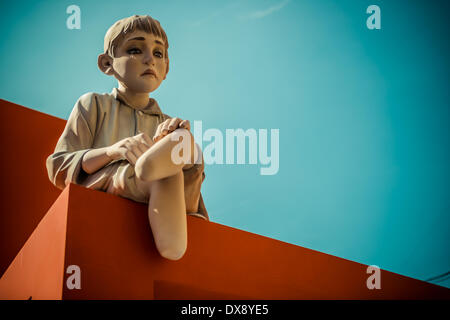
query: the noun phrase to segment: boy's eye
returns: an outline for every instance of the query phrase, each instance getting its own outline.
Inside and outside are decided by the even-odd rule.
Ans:
[[[141,53],[141,50],[137,48],[129,48],[131,49],[127,50],[127,53],[130,54],[137,54]]]
[[[157,57],[162,58],[163,58],[163,53],[159,51],[156,51],[155,54]]]

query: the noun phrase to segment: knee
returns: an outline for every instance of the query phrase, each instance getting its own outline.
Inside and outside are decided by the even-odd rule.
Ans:
[[[187,247],[185,244],[184,246],[180,246],[176,247],[176,246],[158,249],[159,252],[161,256],[167,259],[172,260],[174,261],[179,260],[183,257],[186,251]]]
[[[186,153],[186,155],[182,157],[182,161],[183,165],[189,164],[193,164],[194,160],[195,151],[196,147],[193,135],[192,134],[189,130],[183,128],[178,128],[168,135],[172,135],[171,140],[173,141],[177,141],[178,144],[181,140],[182,142],[182,146],[183,154]],[[179,139],[182,138],[182,140]],[[173,158],[172,161],[174,161]]]
[[[134,168],[136,176],[139,179],[146,182],[154,180],[152,174],[156,172],[155,170],[155,166],[154,161],[150,158],[145,158],[141,156],[137,161]]]

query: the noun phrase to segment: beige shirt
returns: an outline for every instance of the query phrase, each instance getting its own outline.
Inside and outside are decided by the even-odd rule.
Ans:
[[[150,137],[154,136],[158,125],[170,117],[162,113],[157,101],[149,97],[149,104],[144,108],[138,109],[128,105],[123,97],[115,87],[110,94],[86,93],[78,99],[67,121],[65,129],[58,141],[53,154],[47,158],[46,164],[50,180],[56,187],[63,189],[70,183],[82,185],[86,187],[111,193],[139,202],[148,203],[148,197],[136,183],[136,179],[134,169],[127,160],[115,160],[92,174],[88,174],[81,168],[81,161],[84,154],[90,150],[109,146],[125,138],[144,132]],[[204,208],[203,218],[209,219],[200,193],[200,207]],[[194,171],[201,171],[202,177],[200,185],[204,178],[203,167],[196,165]]]

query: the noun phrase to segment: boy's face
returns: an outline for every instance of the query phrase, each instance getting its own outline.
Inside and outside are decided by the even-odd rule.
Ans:
[[[168,60],[165,56],[165,48],[163,40],[155,35],[144,32],[144,31],[137,30],[126,37],[118,47],[113,58],[112,65],[113,73],[116,79],[126,88],[137,93],[148,93],[157,89],[166,76],[168,64]]]

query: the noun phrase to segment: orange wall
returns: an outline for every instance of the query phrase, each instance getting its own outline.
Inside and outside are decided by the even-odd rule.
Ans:
[[[58,139],[64,128],[66,121],[31,109],[26,108],[4,100],[0,99],[0,135],[3,156],[0,157],[1,177],[0,214],[0,276],[4,272],[36,226],[59,195],[61,191],[52,185],[48,178],[45,163],[46,157],[52,153]]]

